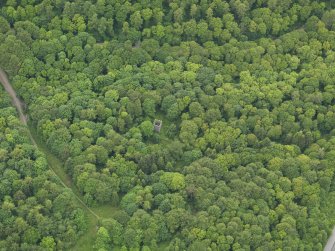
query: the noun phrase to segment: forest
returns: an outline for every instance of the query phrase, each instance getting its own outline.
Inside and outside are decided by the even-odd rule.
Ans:
[[[17,94],[25,105],[30,127],[22,125],[7,93],[0,87],[0,250],[97,250],[147,251],[154,250],[183,251],[260,250],[323,250],[335,223],[335,10],[335,2],[322,0],[31,0],[0,0],[0,68],[6,72]],[[31,142],[28,128],[33,128],[47,150],[58,159],[77,192],[63,186],[53,171],[48,154]],[[103,209],[95,225],[90,224],[89,213],[76,199],[77,193],[86,206],[95,212]],[[93,240],[82,249],[77,244],[89,234]],[[154,131],[154,120],[162,120],[161,132]]]

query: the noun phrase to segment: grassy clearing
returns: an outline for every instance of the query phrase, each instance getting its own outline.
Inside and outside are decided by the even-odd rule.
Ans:
[[[93,207],[91,207],[92,211],[93,211],[102,218],[113,218],[116,212],[120,211],[120,208],[114,206],[110,204],[104,204],[106,205],[101,205]]]

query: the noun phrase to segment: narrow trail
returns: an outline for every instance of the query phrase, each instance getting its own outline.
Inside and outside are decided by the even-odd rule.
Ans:
[[[23,110],[22,105],[20,101],[17,97],[15,90],[12,87],[7,77],[6,73],[2,70],[0,68],[0,81],[2,84],[5,90],[10,96],[12,100],[13,105],[15,106],[19,114],[20,119],[23,125],[27,126],[27,118],[24,113]]]
[[[12,103],[16,108],[19,114],[19,117],[21,122],[28,130],[29,136],[34,146],[44,152],[44,151],[40,149],[39,144],[38,146],[37,141],[34,137],[33,134],[29,128],[27,121],[27,117],[24,113],[24,110],[22,106],[22,103],[18,97],[15,91],[10,83],[6,74],[1,68],[0,70],[0,81],[2,84],[6,92],[10,95],[12,102]],[[72,182],[70,178],[67,179],[67,181],[62,179],[57,173],[54,168],[52,163],[48,161],[48,165],[50,169],[55,176],[63,187],[70,190],[81,206],[84,209],[94,216],[98,221],[101,217],[95,213],[92,209],[88,207],[82,199],[76,193],[73,189],[72,187],[74,186]],[[69,181],[71,182],[68,186],[67,184]]]
[[[334,228],[331,235],[328,240],[326,245],[324,249],[324,251],[334,251],[335,249],[335,228]]]

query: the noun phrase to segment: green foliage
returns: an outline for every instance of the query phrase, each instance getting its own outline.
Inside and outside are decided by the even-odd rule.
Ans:
[[[279,250],[284,249],[321,250],[334,223],[332,206],[335,184],[333,165],[335,161],[334,110],[334,5],[328,1],[266,1],[223,0],[195,1],[53,1],[8,1],[0,6],[0,65],[10,76],[14,86],[27,105],[30,120],[49,147],[65,164],[66,170],[87,202],[92,205],[112,204],[120,207],[120,211],[101,221],[94,249],[109,250],[117,246],[125,250],[205,250]],[[48,174],[45,158],[31,146],[6,98],[0,95],[0,197],[2,205],[0,212],[0,249],[67,249],[84,227],[84,216],[73,205],[71,195],[56,185]],[[157,118],[163,121],[161,133],[154,133],[152,121]]]
[[[160,182],[164,183],[167,187],[173,191],[175,191],[182,190],[184,187],[185,189],[185,180],[184,175],[183,175],[179,173],[164,173],[160,178]]]
[[[142,133],[145,137],[149,137],[152,136],[154,131],[153,130],[153,123],[149,121],[145,121],[141,123],[140,126]]]
[[[54,241],[53,237],[49,236],[45,237],[44,237],[41,242],[41,247],[46,250],[51,251],[53,251],[54,250],[56,245]]]
[[[96,241],[94,246],[95,250],[102,251],[109,250],[110,248],[110,239],[108,231],[103,227],[100,227],[98,231]]]

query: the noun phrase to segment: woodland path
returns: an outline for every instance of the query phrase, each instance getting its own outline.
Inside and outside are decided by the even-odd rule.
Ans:
[[[93,222],[94,226],[90,226],[96,230],[97,222],[101,217],[94,212],[90,207],[88,207],[82,199],[79,191],[75,191],[75,187],[70,177],[63,173],[63,175],[59,175],[56,170],[55,165],[49,161],[50,154],[46,153],[42,146],[40,144],[40,140],[37,139],[36,134],[32,132],[28,125],[28,121],[23,107],[24,103],[18,98],[16,93],[14,89],[10,83],[8,78],[5,72],[0,68],[0,81],[3,86],[5,90],[9,95],[11,97],[12,103],[16,108],[18,112],[21,123],[28,129],[29,136],[33,145],[41,151],[45,153],[48,163],[49,168],[55,176],[59,181],[62,186],[72,192],[72,193],[78,202],[78,206],[82,208],[85,211],[91,214],[95,219]],[[57,170],[58,170],[63,168],[58,163]]]
[[[24,113],[22,105],[22,103],[18,97],[15,91],[10,83],[6,74],[3,70],[0,69],[0,81],[2,84],[5,90],[10,96],[12,100],[12,103],[16,108],[19,114],[20,122],[21,120],[22,124],[28,128],[27,121],[27,117]],[[91,210],[78,195],[74,192],[73,193],[76,198],[82,205],[87,210],[97,218],[101,218]],[[49,164],[50,169],[59,180],[62,186],[66,188],[69,188],[72,192],[72,188],[66,185],[62,179],[57,174]],[[30,138],[34,146],[38,148],[36,141],[30,131],[31,130],[28,130]]]
[[[324,249],[324,251],[335,251],[335,228],[334,228],[331,235],[328,240],[326,245]]]

